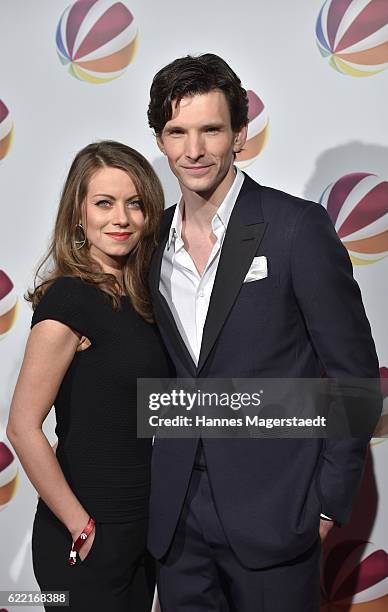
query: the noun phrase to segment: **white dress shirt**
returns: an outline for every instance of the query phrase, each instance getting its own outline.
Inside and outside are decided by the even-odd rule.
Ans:
[[[244,174],[236,167],[236,176],[231,187],[212,220],[212,229],[216,240],[202,276],[198,272],[192,258],[186,250],[182,238],[182,219],[184,203],[182,199],[176,207],[162,261],[159,289],[166,300],[172,313],[179,331],[194,362],[197,366],[201,347],[203,331],[218,265],[223,242],[230,216],[244,181]]]

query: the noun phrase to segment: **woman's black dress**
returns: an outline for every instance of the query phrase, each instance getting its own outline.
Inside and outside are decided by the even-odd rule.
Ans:
[[[70,533],[40,499],[34,521],[32,548],[35,575],[42,590],[70,590],[70,610],[84,610],[90,607],[96,610],[147,612],[151,606],[154,587],[153,564],[145,550],[150,480],[151,440],[137,438],[136,398],[137,394],[137,378],[158,378],[171,376],[169,361],[155,326],[148,323],[136,313],[129,298],[122,297],[122,309],[115,312],[106,293],[78,278],[63,276],[54,282],[43,296],[33,315],[32,326],[43,320],[52,319],[62,322],[89,339],[92,346],[76,353],[65,375],[55,401],[57,445],[57,457],[69,485],[86,510],[96,521],[96,532],[92,548],[83,562],[79,558],[73,567],[67,563],[72,541]]]

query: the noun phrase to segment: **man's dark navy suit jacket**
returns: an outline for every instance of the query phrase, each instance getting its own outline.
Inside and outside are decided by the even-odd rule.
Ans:
[[[175,207],[166,210],[163,217],[159,245],[153,257],[150,272],[150,287],[156,320],[179,377],[240,378],[320,378],[323,369],[329,377],[379,378],[378,363],[370,328],[347,252],[340,241],[324,208],[320,205],[262,186],[246,176],[228,224],[205,325],[198,367],[194,363],[179,333],[166,301],[159,291],[160,267]],[[230,545],[242,564],[249,568],[265,567],[289,560],[308,549],[317,538],[321,511],[342,524],[348,519],[353,499],[362,475],[368,439],[203,439],[204,451],[217,510]],[[149,537],[149,549],[159,559],[168,551],[183,505],[197,449],[198,439],[156,439],[153,450]],[[243,283],[254,256],[267,256],[268,276],[258,281]]]

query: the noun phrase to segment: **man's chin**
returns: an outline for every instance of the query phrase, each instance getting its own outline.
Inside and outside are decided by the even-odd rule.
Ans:
[[[217,184],[215,180],[210,180],[206,177],[186,177],[186,176],[180,179],[181,186],[189,190],[202,195],[206,194],[213,191],[217,188]]]

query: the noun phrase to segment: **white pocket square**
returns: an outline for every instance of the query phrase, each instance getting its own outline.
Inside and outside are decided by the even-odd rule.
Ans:
[[[254,258],[247,274],[244,280],[244,283],[250,282],[262,279],[267,277],[268,275],[267,258],[264,256],[254,257]]]

